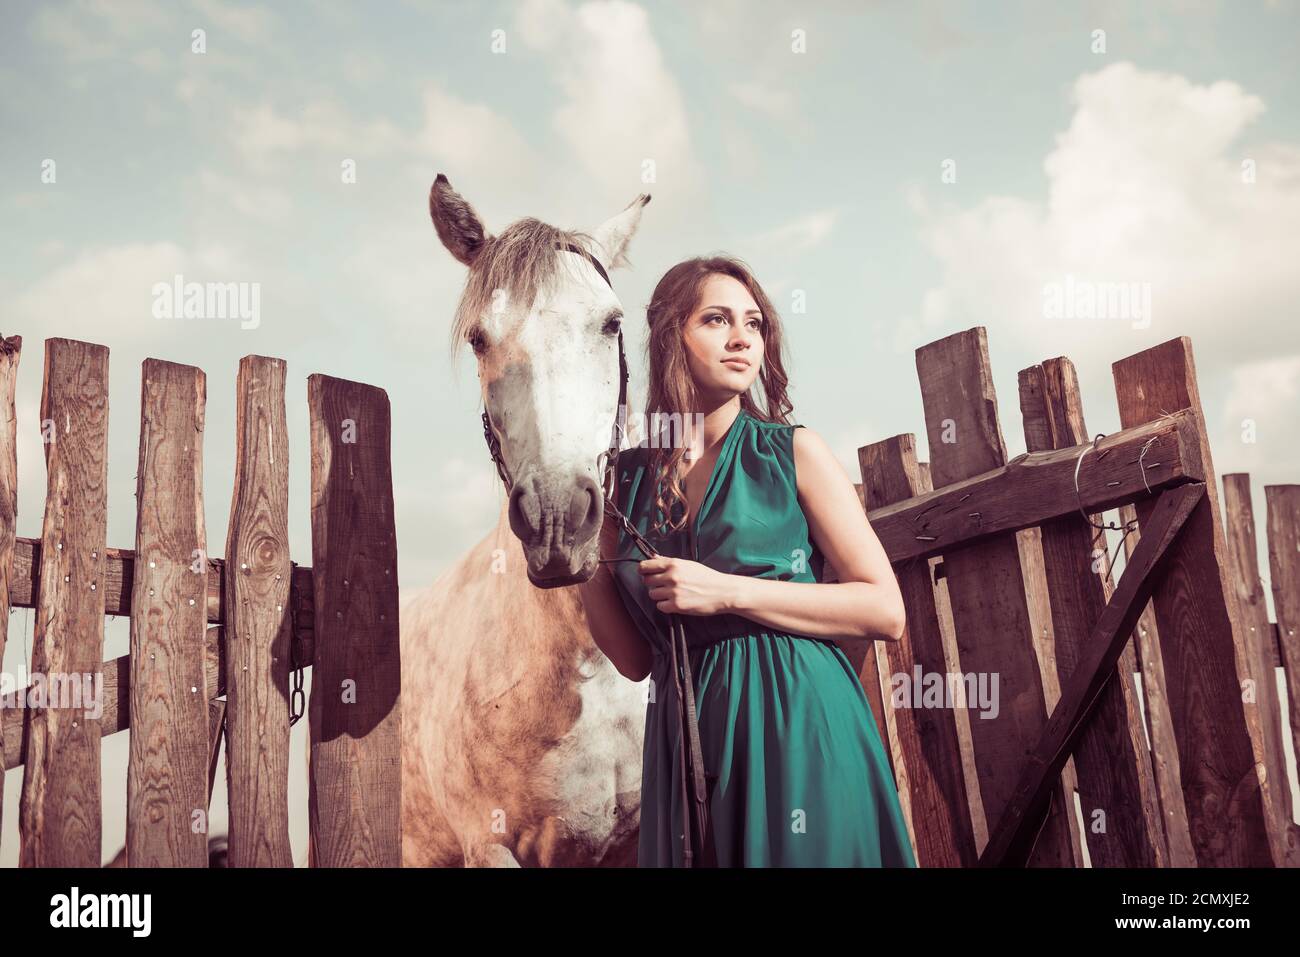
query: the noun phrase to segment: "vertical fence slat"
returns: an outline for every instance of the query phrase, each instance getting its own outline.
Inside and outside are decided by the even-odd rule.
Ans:
[[[978,777],[970,728],[970,714],[965,697],[965,684],[958,684],[955,689],[957,699],[956,728],[960,750],[962,770],[975,848],[983,848],[988,842],[988,826],[978,785]],[[961,673],[946,574],[942,556],[931,556],[927,560],[939,630],[942,640],[946,674],[956,675]],[[929,461],[918,462],[921,493],[933,492],[934,488]]]
[[[208,690],[204,674],[207,607],[207,563],[202,490],[202,449],[206,389],[204,373],[197,368],[146,358],[142,371],[141,425],[137,477],[137,518],[130,626],[130,748],[127,779],[127,859],[130,867],[207,867],[207,835]],[[196,813],[203,827],[195,829]]]
[[[387,394],[379,388],[317,374],[309,377],[308,395],[311,426],[312,538],[315,608],[315,652],[310,706],[311,746],[309,795],[312,866],[401,866],[401,762],[400,661],[396,542],[390,455],[390,409]]]
[[[1282,716],[1277,692],[1274,653],[1276,645],[1274,630],[1269,619],[1263,583],[1258,567],[1256,530],[1249,475],[1243,472],[1222,476],[1229,566],[1237,592],[1237,601],[1245,626],[1250,677],[1254,679],[1255,705],[1263,734],[1268,780],[1277,784],[1273,787],[1273,810],[1278,819],[1275,826],[1285,832],[1296,829],[1284,749]],[[1288,841],[1289,866],[1300,866],[1300,841],[1294,833]]]
[[[4,657],[11,606],[10,593],[10,579],[14,558],[16,533],[17,477],[16,455],[17,429],[15,406],[15,390],[22,343],[21,336],[0,337],[0,662]],[[8,767],[5,757],[4,748],[0,748],[0,822],[3,821],[4,774]],[[0,709],[0,741],[4,740],[6,726],[10,720],[6,715],[6,709]]]
[[[919,669],[923,690],[927,676],[940,675],[947,693],[949,669],[940,628],[929,561],[905,562],[894,570],[907,607],[907,629],[901,641],[886,644],[885,718],[902,754],[910,800],[910,813],[918,864],[924,867],[972,866],[977,856],[957,728],[958,710],[954,707],[912,707],[913,694],[906,695],[908,707],[892,708],[892,675],[902,675],[907,689],[913,689]],[[926,492],[916,453],[914,436],[906,433],[858,449],[865,504],[870,511]]]
[[[1196,859],[1187,822],[1177,745],[1167,694],[1158,628],[1152,603],[1148,600],[1134,633],[1135,656],[1143,695],[1145,726],[1162,823],[1165,867],[1196,867]],[[1136,509],[1131,503],[1117,509],[1121,527],[1133,529],[1122,540],[1127,562],[1132,556],[1142,535],[1136,524]]]
[[[1242,702],[1238,676],[1247,652],[1226,559],[1226,547],[1209,444],[1202,423],[1200,441],[1208,491],[1187,522],[1180,544],[1152,598],[1159,628],[1166,687],[1175,733],[1189,828],[1199,866],[1273,866],[1283,858],[1283,848],[1271,833],[1269,784],[1261,781],[1262,737],[1256,713]],[[1190,341],[1182,336],[1111,364],[1122,428],[1132,427],[1187,407],[1202,415]],[[1150,499],[1135,503],[1139,523],[1148,519],[1154,504]]]
[[[1073,754],[1090,861],[1093,867],[1150,867],[1164,864],[1159,807],[1134,679],[1136,663],[1131,641],[1122,651],[1114,678],[1106,684]],[[1108,547],[1103,533],[1076,514],[1041,525],[1041,543],[1055,646],[1055,660],[1059,685],[1068,686],[1114,587],[1104,561]],[[1075,447],[1089,441],[1075,369],[1063,356],[1020,371],[1019,379],[1027,452]],[[1096,812],[1102,812],[1104,826],[1096,827]],[[1101,524],[1102,515],[1091,515],[1091,521]]]
[[[288,457],[285,404],[285,361],[257,355],[241,358],[238,374],[235,479],[224,566],[226,605],[226,753],[229,808],[229,867],[293,867],[288,830],[289,707],[290,578],[291,568],[287,529]]]
[[[1288,709],[1295,754],[1300,756],[1300,636],[1300,583],[1300,484],[1265,485],[1267,541],[1270,569],[1270,578],[1276,618],[1279,651],[1288,693]]]
[[[972,715],[970,723],[984,809],[990,831],[1000,817],[1018,781],[1026,754],[1033,750],[1047,724],[1048,710],[1017,537],[1014,532],[943,554],[962,670],[984,676],[999,676],[997,718]],[[979,326],[918,348],[916,358],[925,414],[933,481],[938,488],[1006,464],[1006,451],[998,419],[985,330]],[[1083,861],[1072,790],[1063,779],[1054,786],[1052,804],[1029,863],[1041,866],[1079,866]],[[969,519],[976,528],[980,517],[974,513]]]
[[[47,339],[40,418],[46,458],[48,481],[42,533],[40,578],[31,661],[32,682],[44,681],[50,696],[44,707],[28,707],[24,712],[28,741],[20,811],[21,867],[98,867],[102,864],[100,744],[102,718],[89,716],[84,696],[79,707],[56,707],[65,690],[83,692],[85,678],[100,682],[97,693],[102,693],[107,485],[108,349],[99,345],[64,339]]]

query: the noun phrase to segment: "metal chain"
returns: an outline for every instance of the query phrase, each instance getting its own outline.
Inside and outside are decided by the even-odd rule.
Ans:
[[[304,665],[298,659],[298,641],[296,607],[293,594],[293,570],[297,568],[297,563],[290,561],[291,566],[288,598],[290,617],[290,677],[289,724],[291,728],[305,713],[305,693],[303,689],[303,677]]]

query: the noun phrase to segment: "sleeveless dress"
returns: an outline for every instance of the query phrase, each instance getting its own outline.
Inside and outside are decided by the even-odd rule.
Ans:
[[[684,615],[705,772],[711,781],[710,816],[718,867],[916,867],[915,859],[890,766],[858,675],[835,641],[772,629],[739,615]],[[655,499],[648,447],[622,450],[617,463],[616,503],[634,526],[665,556],[690,558],[722,572],[785,581],[818,582],[825,560],[810,540],[806,518],[797,500],[792,431],[803,426],[768,423],[741,410],[725,435],[693,525],[664,537],[653,532]],[[630,616],[654,651],[644,737],[638,866],[681,867],[685,819],[680,804],[679,723],[670,654],[668,615],[659,611],[642,582],[636,560],[613,563],[616,588]],[[620,530],[616,558],[645,559],[632,538]]]

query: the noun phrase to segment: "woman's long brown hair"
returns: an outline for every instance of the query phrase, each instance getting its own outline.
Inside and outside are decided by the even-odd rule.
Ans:
[[[761,329],[765,352],[756,384],[761,384],[764,400],[761,410],[751,389],[740,396],[741,408],[758,419],[787,425],[792,406],[787,397],[788,378],[783,365],[781,318],[746,264],[737,258],[721,255],[689,259],[672,267],[657,284],[646,312],[650,332],[647,339],[648,385],[645,419],[649,438],[655,434],[657,417],[679,415],[678,421],[691,420],[700,411],[687,359],[684,336],[687,319],[699,306],[704,284],[711,274],[729,275],[747,288],[762,314]],[[662,535],[681,529],[686,523],[687,504],[680,473],[687,448],[660,441],[648,441],[649,468],[656,481],[655,503],[658,513],[652,529]],[[681,506],[681,517],[673,517],[678,502]]]

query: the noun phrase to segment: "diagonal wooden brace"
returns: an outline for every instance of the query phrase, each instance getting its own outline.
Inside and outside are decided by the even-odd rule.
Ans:
[[[1161,492],[1134,551],[1111,598],[1094,627],[1087,650],[1053,712],[979,860],[978,867],[1023,867],[1030,856],[1037,831],[1050,808],[1051,786],[1060,773],[1106,683],[1114,678],[1117,662],[1160,578],[1179,534],[1190,514],[1207,491],[1204,482],[1194,482]]]

